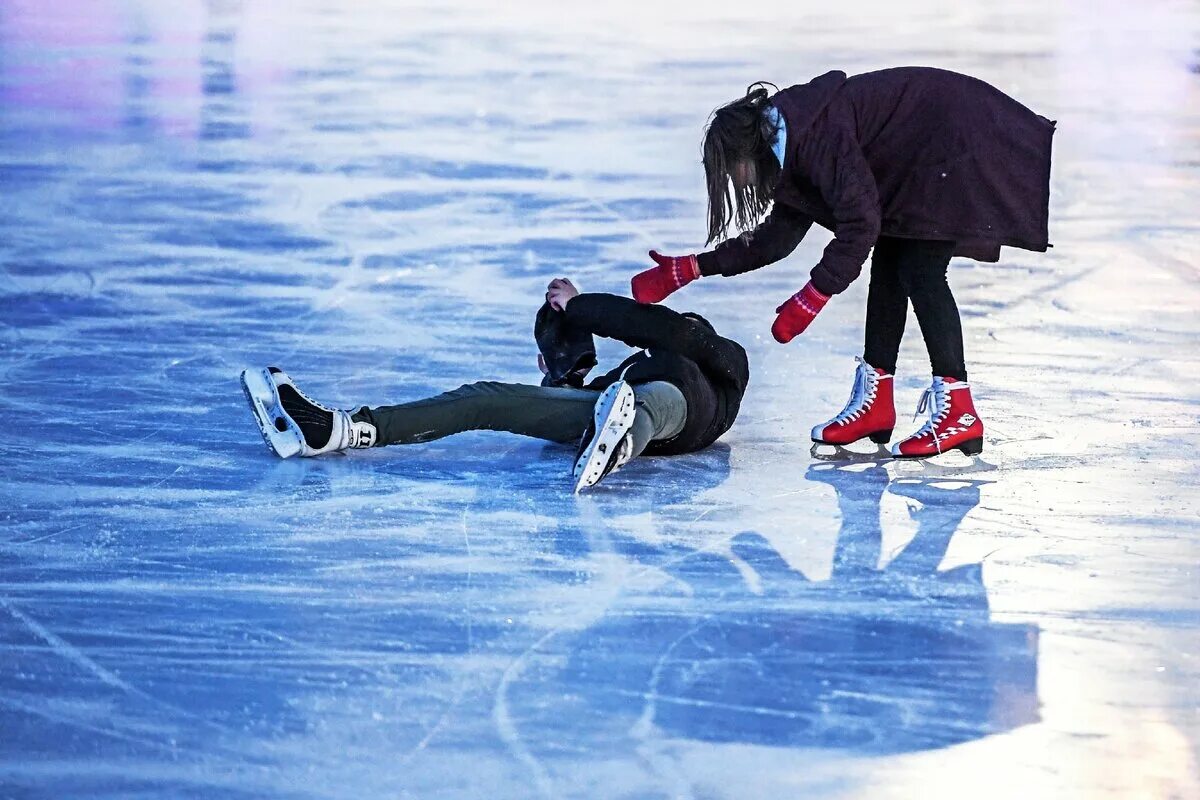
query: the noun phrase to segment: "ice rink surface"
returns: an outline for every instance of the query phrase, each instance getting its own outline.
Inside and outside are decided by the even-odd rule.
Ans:
[[[442,3],[0,0],[0,791],[0,797],[479,798],[1200,798],[1200,353],[1200,10],[1194,2],[738,3],[722,9],[658,3]],[[782,348],[767,333],[777,304],[801,286],[829,235],[814,233],[790,259],[748,277],[704,280],[670,298],[673,308],[699,311],[750,350],[753,376],[741,419],[721,443],[701,455],[637,462],[586,496],[569,493],[570,449],[489,433],[308,461],[280,461],[265,451],[236,383],[241,368],[279,364],[314,396],[344,406],[409,400],[478,379],[536,382],[532,319],[547,279],[571,275],[584,289],[625,293],[648,248],[691,253],[704,243],[700,133],[709,111],[760,78],[786,86],[835,68],[852,73],[912,63],[971,72],[1057,122],[1049,253],[1007,252],[999,265],[956,260],[951,268],[992,469],[822,462],[809,456],[808,428],[842,407],[860,347],[866,280],[835,300],[806,335]],[[929,376],[917,327],[910,322],[896,387],[900,414],[914,406]]]

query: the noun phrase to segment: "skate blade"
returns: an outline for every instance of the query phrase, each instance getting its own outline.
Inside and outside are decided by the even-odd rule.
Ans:
[[[296,425],[283,411],[274,382],[271,378],[268,369],[260,370],[244,370],[241,374],[241,385],[264,441],[270,450],[281,458],[290,458],[301,453],[303,439],[300,431]]]
[[[814,442],[810,450],[810,455],[814,460],[837,463],[877,463],[891,460],[892,456],[887,446],[883,444],[877,445],[875,450],[868,452],[861,452],[849,449],[845,446],[820,442]]]
[[[951,478],[994,471],[999,468],[998,464],[983,459],[981,455],[966,455],[956,450],[925,457],[894,458],[897,468],[897,475],[923,475],[927,477],[944,477]]]
[[[620,441],[632,426],[635,409],[635,397],[632,388],[622,381],[607,388],[597,403],[594,420],[596,432],[588,446],[575,463],[573,476],[576,480],[574,493],[578,494],[585,488],[594,486],[604,474],[604,469]]]

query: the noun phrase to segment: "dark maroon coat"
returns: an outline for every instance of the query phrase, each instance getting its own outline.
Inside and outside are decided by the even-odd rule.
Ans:
[[[811,274],[815,287],[827,294],[841,293],[858,275],[879,235],[957,242],[955,254],[986,261],[997,261],[1001,244],[1043,252],[1048,246],[1048,209],[1051,142],[1055,125],[983,81],[953,72],[925,67],[900,67],[849,77],[837,70],[779,92],[771,99],[786,124],[786,152],[771,214],[756,229],[699,256],[702,273],[736,275],[782,259],[794,249],[814,221],[836,234]]]

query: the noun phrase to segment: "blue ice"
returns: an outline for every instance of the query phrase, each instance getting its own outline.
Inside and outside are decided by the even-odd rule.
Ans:
[[[1200,374],[1195,213],[1200,206],[1198,11],[1185,5],[958,4],[951,14],[933,1],[846,8],[787,3],[683,10],[662,2],[518,5],[187,0],[178,3],[5,0],[0,5],[0,405],[5,423],[0,471],[0,797],[975,798],[1200,796],[1200,581],[1196,580]],[[836,67],[853,72],[917,62],[978,74],[1058,121],[1050,254],[1009,253],[998,266],[955,261],[951,277],[964,314],[969,365],[989,434],[982,466],[827,462],[809,454],[808,429],[842,407],[860,343],[865,279],[837,299],[802,339],[780,348],[767,334],[775,305],[802,285],[825,240],[818,235],[769,271],[691,285],[669,304],[699,311],[750,350],[753,377],[740,421],[718,445],[693,456],[638,461],[584,497],[570,494],[571,449],[487,433],[306,461],[279,461],[264,449],[236,383],[241,368],[279,364],[316,397],[342,406],[410,400],[478,379],[536,381],[532,321],[546,280],[565,274],[587,289],[625,293],[648,248],[689,253],[703,244],[699,133],[709,111],[757,79],[788,85]],[[900,411],[917,402],[928,369],[914,321],[901,356]]]

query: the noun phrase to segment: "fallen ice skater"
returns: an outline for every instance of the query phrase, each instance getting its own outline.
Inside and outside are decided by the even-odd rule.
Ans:
[[[814,443],[844,445],[866,438],[883,446],[890,440],[895,423],[892,381],[910,299],[930,357],[933,379],[917,410],[929,417],[918,431],[890,448],[892,457],[921,458],[956,449],[973,456],[982,450],[984,429],[968,385],[960,316],[946,277],[952,255],[997,262],[1001,246],[1046,251],[1051,144],[1055,124],[979,79],[934,68],[904,67],[851,76],[837,70],[770,95],[764,84],[753,84],[744,97],[714,111],[702,148],[709,200],[709,242],[724,239],[731,220],[745,232],[701,254],[669,257],[650,251],[656,266],[632,278],[633,297],[652,304],[701,276],[742,274],[790,255],[815,222],[835,233],[803,289],[778,307],[771,333],[782,344],[803,332],[829,300],[857,278],[870,251],[874,249],[866,313],[865,346],[849,402],[836,417],[811,429]]]
[[[571,329],[614,339],[640,349],[611,371],[580,388],[477,382],[425,400],[353,411],[333,409],[305,396],[286,373],[276,367],[244,371],[240,379],[267,445],[280,457],[313,456],[355,448],[428,442],[472,429],[504,431],[561,443],[580,442],[573,470],[576,491],[593,485],[639,455],[674,455],[705,449],[729,429],[736,418],[749,376],[747,354],[738,343],[717,334],[704,318],[601,293],[580,294],[568,279],[556,279],[549,284],[546,301]]]

